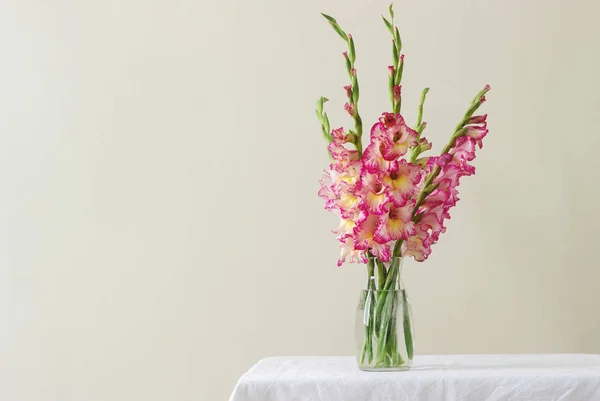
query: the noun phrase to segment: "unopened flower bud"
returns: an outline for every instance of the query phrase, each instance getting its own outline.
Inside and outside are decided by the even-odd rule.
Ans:
[[[352,97],[352,86],[350,85],[346,85],[345,87],[344,85],[344,89],[346,90],[347,97],[351,99]]]
[[[473,116],[468,120],[467,124],[477,124],[486,123],[487,114],[483,115]]]
[[[401,85],[395,85],[393,86],[394,100],[397,101],[400,99],[401,95]]]
[[[355,105],[349,104],[351,103],[346,102],[344,108],[352,117],[356,117],[356,110],[354,106]]]

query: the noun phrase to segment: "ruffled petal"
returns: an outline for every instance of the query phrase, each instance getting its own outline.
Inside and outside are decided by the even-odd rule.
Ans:
[[[364,262],[364,252],[354,249],[354,242],[351,236],[348,236],[342,240],[342,244],[340,246],[341,250],[340,257],[337,263],[338,266],[340,266],[347,261],[350,263],[359,263]]]
[[[472,116],[467,123],[468,124],[477,124],[486,123],[487,115],[487,114],[483,115]]]
[[[366,172],[361,175],[361,181],[358,189],[362,195],[365,202],[368,207],[368,212],[379,215],[385,212],[385,204],[388,200],[384,185],[380,181],[378,175]]]
[[[388,128],[393,127],[397,125],[405,125],[405,122],[402,116],[399,114],[384,112],[380,118],[379,120],[382,125],[384,128]]]
[[[375,232],[374,240],[381,244],[402,239],[406,239],[415,233],[415,225],[412,221],[412,211],[414,207],[414,202],[410,202],[401,207],[390,207],[388,212],[381,216]]]
[[[366,204],[367,202],[369,212],[376,215],[380,215],[386,212],[385,206],[387,202],[388,198],[387,194],[385,192],[377,193],[369,192],[366,196]]]
[[[389,172],[382,177],[382,181],[388,189],[388,193],[395,206],[402,206],[406,203],[406,199],[410,198],[415,191],[416,184],[418,184],[421,178],[420,169],[418,166],[407,163],[404,159],[400,161],[394,161],[391,166]]]
[[[371,143],[367,147],[364,152],[362,157],[362,161],[365,168],[368,172],[375,173],[387,170],[389,166],[389,162],[385,160],[381,152],[382,148],[382,142],[383,138],[378,139],[372,139]]]
[[[470,126],[467,130],[467,131],[466,135],[471,138],[478,141],[482,139],[487,135],[488,131],[485,125],[481,126]]]
[[[367,251],[374,241],[374,234],[379,220],[376,215],[369,215],[365,220],[356,225],[354,229],[354,247],[355,249]]]
[[[336,230],[332,230],[332,232],[336,234],[340,234],[340,238],[341,237],[345,238],[348,234],[349,235],[353,234],[354,227],[356,226],[356,222],[352,219],[351,218],[347,219],[342,218],[338,227]]]
[[[333,141],[328,145],[328,149],[331,155],[334,162],[333,165],[335,169],[341,172],[349,165],[353,162],[358,160],[358,154],[357,150],[350,150],[346,148],[343,144]]]
[[[357,207],[360,201],[360,197],[348,192],[343,192],[345,193],[342,193],[338,202],[338,205],[342,211],[346,211],[351,210]]]
[[[417,230],[416,234],[412,236],[407,240],[403,242],[402,247],[402,255],[405,256],[412,257],[418,262],[422,262],[427,259],[431,252],[429,235],[426,232]]]
[[[392,252],[391,248],[389,244],[385,244],[373,243],[373,245],[371,248],[371,253],[381,260],[383,262],[389,262],[391,258],[392,254]]]
[[[395,143],[389,140],[384,140],[386,141],[382,141],[381,153],[383,157],[386,161],[390,161],[395,160],[406,153],[408,150],[408,142],[397,142]]]

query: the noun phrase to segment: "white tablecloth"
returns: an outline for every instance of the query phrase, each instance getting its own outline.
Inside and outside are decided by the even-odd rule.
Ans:
[[[359,372],[353,357],[286,357],[268,358],[260,361],[241,377],[229,401],[589,401],[600,401],[600,355],[579,355],[466,355],[444,356],[417,356],[413,368],[404,372]]]

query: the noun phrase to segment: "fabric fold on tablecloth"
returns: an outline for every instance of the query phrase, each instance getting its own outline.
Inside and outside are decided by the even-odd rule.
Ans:
[[[403,372],[363,372],[358,370],[354,357],[285,357],[267,358],[260,361],[241,377],[229,401],[600,401],[600,355],[574,354],[560,355],[472,355],[416,356],[413,369]]]

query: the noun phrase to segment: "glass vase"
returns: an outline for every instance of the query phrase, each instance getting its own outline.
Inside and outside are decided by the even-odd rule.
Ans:
[[[402,280],[402,258],[394,258],[388,263],[383,263],[372,257],[367,263],[368,280],[367,289],[361,292],[356,313],[356,342],[357,360],[359,368],[366,371],[392,371],[409,370],[412,363],[414,348],[412,316],[412,312]],[[377,268],[377,277],[374,273]]]

